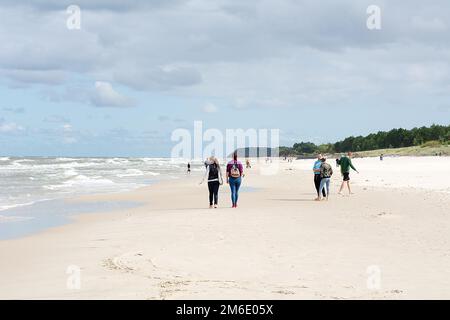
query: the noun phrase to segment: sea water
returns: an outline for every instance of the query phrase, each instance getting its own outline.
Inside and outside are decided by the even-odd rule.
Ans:
[[[110,193],[128,191],[151,184],[160,179],[176,179],[186,174],[187,161],[167,158],[92,158],[32,157],[0,157],[0,239],[13,235],[24,234],[35,225],[47,226],[59,225],[61,221],[66,221],[67,215],[86,212],[95,212],[103,210],[110,210],[112,204],[115,208],[128,207],[136,204],[125,203],[105,204],[88,203],[68,206],[63,200],[86,194]],[[200,162],[192,165],[192,171],[205,170]],[[66,207],[72,207],[72,211],[67,211]]]

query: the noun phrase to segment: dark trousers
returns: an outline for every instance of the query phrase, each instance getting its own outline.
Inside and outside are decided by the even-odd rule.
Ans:
[[[219,181],[213,181],[212,182],[208,182],[209,195],[209,199],[210,205],[213,205],[213,201],[217,206],[218,202],[218,201]]]
[[[320,174],[315,174],[314,177],[314,182],[317,194],[318,198],[319,196],[320,185],[321,179]],[[326,194],[324,189],[323,188],[322,193],[323,197],[326,197]]]

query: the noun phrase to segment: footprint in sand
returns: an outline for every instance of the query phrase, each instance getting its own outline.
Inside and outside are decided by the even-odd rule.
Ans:
[[[196,280],[184,279],[182,280],[167,280],[159,282],[160,294],[160,298],[165,299],[173,296],[179,293],[186,292],[190,292],[190,294],[196,294],[200,293],[203,295],[207,292],[211,290],[236,288],[246,290],[246,288],[239,287],[239,286],[235,281],[227,280],[210,280],[206,279],[202,280]]]
[[[395,290],[391,290],[390,293],[397,294],[402,294],[403,292],[404,291],[397,289],[393,289]]]
[[[274,293],[284,295],[291,295],[295,294],[295,292],[287,290],[279,290],[277,291],[272,291],[272,293]]]
[[[392,216],[392,213],[383,211],[372,215],[371,217],[375,218],[386,217]]]
[[[134,272],[143,270],[148,271],[153,271],[156,267],[152,260],[148,258],[141,252],[128,252],[121,255],[107,259],[103,262],[103,266],[111,270],[121,270],[127,272]]]

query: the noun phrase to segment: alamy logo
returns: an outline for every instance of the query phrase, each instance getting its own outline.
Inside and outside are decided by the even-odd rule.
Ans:
[[[81,289],[81,269],[79,266],[75,265],[71,265],[67,267],[66,272],[68,276],[66,284],[67,289],[72,290],[77,290]]]
[[[75,5],[69,5],[71,6],[67,7],[66,12],[69,16],[66,21],[66,25],[69,30],[80,30],[81,28],[81,10],[79,6]]]
[[[279,152],[279,129],[256,129],[252,128],[246,129],[226,129],[225,134],[220,130],[216,128],[211,128],[204,130],[202,121],[195,121],[193,130],[189,130],[184,128],[179,128],[173,131],[171,137],[171,141],[176,142],[171,152],[171,159],[193,159],[200,160],[212,156],[222,159],[229,157],[236,150],[240,150],[240,156],[265,158],[270,157],[277,160]],[[261,174],[275,174],[278,167],[278,161],[273,161],[268,165],[261,167]]]
[[[366,13],[369,15],[366,22],[366,25],[369,30],[380,30],[381,28],[381,9],[379,6],[375,5],[371,5],[367,7]]]
[[[366,284],[368,289],[371,290],[379,290],[381,287],[381,270],[379,266],[375,265],[372,265],[367,267],[366,274],[367,272],[368,276]]]

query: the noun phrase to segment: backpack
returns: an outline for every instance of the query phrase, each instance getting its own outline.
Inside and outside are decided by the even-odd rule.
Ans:
[[[331,177],[333,173],[332,168],[328,163],[323,163],[322,166],[322,170],[321,177],[325,178],[329,178]]]
[[[230,172],[230,176],[234,178],[237,178],[241,176],[241,175],[237,162],[234,162],[234,163],[231,168]]]
[[[209,165],[209,175],[208,179],[210,180],[219,178],[218,177],[218,171],[217,164],[215,163],[213,163]]]

